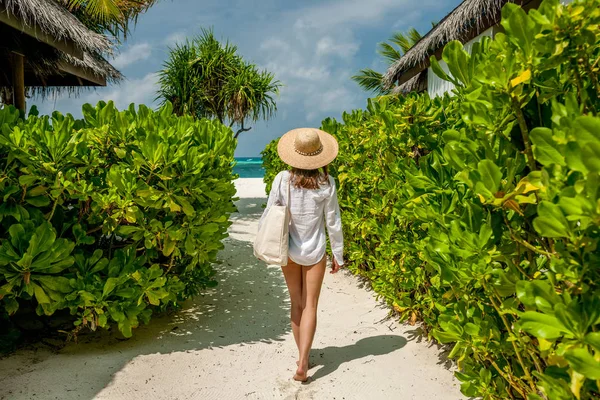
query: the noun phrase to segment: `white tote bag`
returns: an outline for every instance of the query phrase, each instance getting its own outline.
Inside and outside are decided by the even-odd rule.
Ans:
[[[269,264],[283,266],[287,265],[288,259],[289,235],[290,213],[289,209],[290,199],[290,183],[288,179],[287,192],[288,206],[283,205],[279,199],[269,209],[260,227],[253,246],[255,257]]]

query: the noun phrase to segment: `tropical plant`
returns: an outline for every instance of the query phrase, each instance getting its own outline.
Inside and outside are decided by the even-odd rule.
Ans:
[[[389,96],[369,101],[367,110],[344,114],[342,123],[328,118],[321,127],[336,136],[341,147],[332,169],[338,178],[347,256],[352,271],[369,279],[375,291],[384,298],[401,319],[415,325],[419,319],[427,336],[453,347],[448,356],[456,360],[463,394],[486,399],[591,399],[600,397],[600,251],[600,116],[600,86],[598,79],[600,52],[600,9],[598,0],[579,1],[565,7],[556,0],[547,0],[528,14],[519,6],[509,3],[501,10],[504,33],[475,45],[469,55],[458,41],[449,43],[441,54],[451,73],[446,74],[432,58],[433,70],[456,85],[453,96],[431,99],[425,94],[412,94],[390,102]],[[278,164],[264,164],[270,176]]]
[[[416,29],[411,28],[407,35],[401,32],[397,32],[386,42],[379,43],[377,52],[383,59],[385,63],[389,66],[398,60],[416,43],[421,39],[421,35]],[[390,90],[383,87],[382,82],[383,74],[370,68],[361,69],[358,74],[351,77],[359,86],[365,90],[373,93],[376,95],[382,95],[389,94]]]
[[[15,314],[22,302],[34,302],[39,314],[51,315],[59,309],[68,309],[75,316],[76,332],[83,327],[94,329],[115,324],[127,338],[140,323],[148,320],[153,311],[172,306],[214,284],[212,265],[227,233],[229,213],[234,212],[232,174],[234,142],[230,129],[215,121],[174,116],[170,103],[156,112],[142,106],[118,112],[112,103],[101,102],[95,107],[83,105],[83,120],[76,120],[70,115],[36,116],[35,110],[23,121],[16,109],[7,106],[0,110],[0,226],[0,306],[10,314]]]
[[[174,106],[177,115],[192,115],[198,118],[215,118],[231,127],[237,124],[236,139],[241,133],[252,129],[246,125],[251,121],[255,122],[262,119],[269,120],[277,110],[275,99],[281,85],[272,74],[264,70],[260,71],[254,64],[245,61],[237,52],[237,47],[227,42],[223,44],[216,39],[212,30],[203,29],[199,36],[173,48],[159,75],[158,99],[163,103],[171,102]]]
[[[100,33],[109,32],[114,38],[126,37],[130,30],[131,23],[136,23],[139,15],[155,4],[157,0],[59,0],[64,5],[85,24],[89,28]]]

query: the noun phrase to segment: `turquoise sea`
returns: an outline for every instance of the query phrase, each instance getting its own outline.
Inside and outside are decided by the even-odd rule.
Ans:
[[[261,157],[235,157],[236,163],[234,167],[233,172],[239,175],[240,178],[263,178],[265,172],[262,166],[262,161]]]

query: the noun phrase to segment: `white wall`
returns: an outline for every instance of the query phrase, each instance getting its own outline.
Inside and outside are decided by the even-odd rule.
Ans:
[[[433,72],[431,68],[428,68],[427,76],[428,86],[428,92],[431,97],[441,96],[445,93],[450,93],[454,87],[452,83],[441,79]],[[470,54],[474,43],[481,41],[483,37],[493,37],[496,31],[494,27],[491,27],[464,45],[465,50]],[[445,61],[440,59],[439,64],[446,73],[449,73],[448,67]]]

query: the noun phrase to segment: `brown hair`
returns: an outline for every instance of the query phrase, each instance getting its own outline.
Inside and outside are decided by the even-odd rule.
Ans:
[[[293,185],[297,188],[314,189],[319,189],[320,184],[329,184],[329,177],[328,173],[327,166],[325,166],[320,169],[307,170],[295,168],[292,168],[291,173],[291,181]]]

